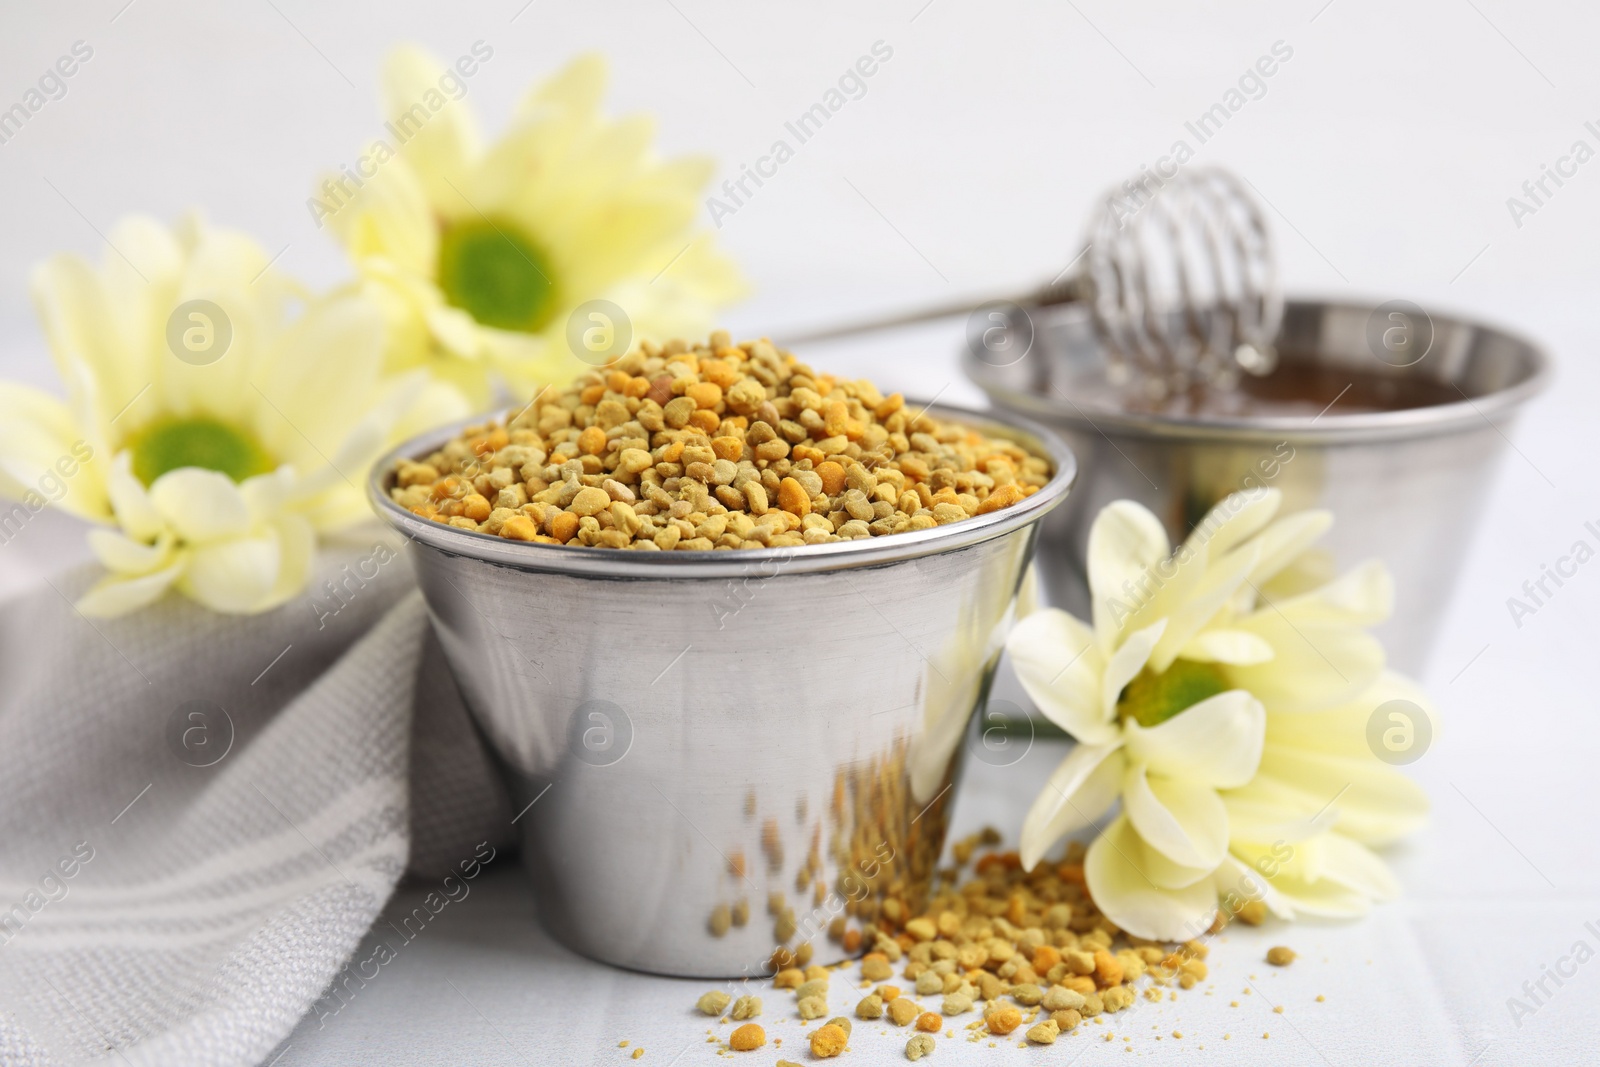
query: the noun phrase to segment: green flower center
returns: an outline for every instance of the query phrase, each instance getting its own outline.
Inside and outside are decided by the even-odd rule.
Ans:
[[[1177,659],[1164,672],[1152,673],[1147,666],[1122,690],[1116,707],[1122,720],[1132,719],[1147,728],[1154,727],[1202,701],[1232,688],[1221,665]]]
[[[478,219],[446,223],[440,240],[438,268],[439,285],[448,303],[466,312],[483,325],[512,331],[535,332],[547,324],[557,307],[554,273],[544,252],[515,225],[502,220]]]
[[[168,471],[186,467],[199,467],[223,473],[237,483],[255,475],[270,472],[274,466],[269,456],[250,435],[219,421],[202,417],[161,421],[142,431],[131,443],[133,473],[147,487]]]

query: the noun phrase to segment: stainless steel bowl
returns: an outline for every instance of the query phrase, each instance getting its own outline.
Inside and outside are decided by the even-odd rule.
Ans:
[[[869,922],[893,900],[915,909],[926,893],[942,843],[966,726],[989,687],[1039,520],[1065,498],[1076,474],[1075,458],[1057,436],[1020,420],[1009,425],[953,408],[932,407],[931,414],[1022,443],[1053,461],[1055,476],[1037,494],[1005,510],[925,531],[794,549],[650,553],[512,542],[420,519],[388,499],[395,457],[424,455],[455,435],[458,425],[405,445],[377,464],[368,489],[380,516],[417,544],[416,569],[435,627],[467,703],[507,773],[541,920],[556,937],[585,955],[626,967],[677,976],[732,977],[763,972],[779,949],[795,952],[808,941],[819,964],[845,958],[844,931]]]
[[[1085,473],[1070,502],[1044,522],[1038,566],[1049,602],[1087,618],[1088,602],[1084,563],[1089,526],[1101,508],[1119,498],[1138,500],[1159,516],[1176,544],[1216,502],[1243,486],[1274,485],[1284,491],[1286,511],[1320,506],[1332,510],[1337,523],[1322,543],[1340,568],[1374,556],[1387,562],[1396,583],[1396,613],[1379,631],[1395,667],[1420,672],[1442,619],[1517,409],[1548,383],[1548,359],[1533,343],[1490,327],[1429,313],[1400,300],[1381,305],[1300,300],[1288,302],[1279,338],[1280,370],[1310,386],[1298,412],[1264,416],[1246,411],[1181,414],[1140,412],[1110,401],[1102,354],[1090,320],[1080,308],[1012,308],[997,346],[970,345],[962,360],[966,372],[1005,415],[1022,414],[1059,430],[1082,460]],[[1270,378],[1244,386],[1269,388]]]

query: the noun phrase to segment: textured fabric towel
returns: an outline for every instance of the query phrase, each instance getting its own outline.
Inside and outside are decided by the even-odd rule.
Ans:
[[[128,619],[86,620],[70,603],[95,577],[88,571],[51,579],[51,587],[0,605],[0,1064],[258,1064],[289,1033],[353,952],[407,868],[437,879],[484,841],[504,847],[511,831],[508,801],[465,715],[403,555],[374,568],[369,547],[327,553],[313,591],[266,615],[244,618],[215,615],[175,595]]]

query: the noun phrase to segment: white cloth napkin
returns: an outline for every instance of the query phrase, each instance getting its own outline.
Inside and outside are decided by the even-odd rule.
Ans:
[[[70,605],[95,576],[89,571],[52,578],[50,587],[0,606],[0,1064],[82,1064],[257,1064],[288,1034],[352,954],[407,868],[438,879],[484,842],[504,848],[512,831],[508,800],[466,716],[402,554],[371,573],[369,545],[328,552],[312,591],[268,614],[245,618],[215,615],[173,594],[143,613],[117,620],[87,620]]]

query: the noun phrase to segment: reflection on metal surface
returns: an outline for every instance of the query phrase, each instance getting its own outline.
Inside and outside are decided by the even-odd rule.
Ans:
[[[983,703],[1013,618],[1014,592],[1020,581],[1007,589],[984,588],[967,591],[973,601],[960,606],[958,629],[951,635],[938,655],[928,660],[926,678],[926,707],[923,731],[913,740],[910,772],[913,798],[919,803],[929,802],[943,785],[950,758],[963,737],[974,708]],[[1025,569],[1024,554],[1031,554],[1031,543],[1018,541],[1013,544],[1019,576]]]
[[[907,797],[907,744],[901,739],[880,756],[838,770],[827,806],[799,836],[810,843],[793,878],[792,895],[781,888],[767,891],[766,906],[772,918],[772,952],[763,962],[768,970],[813,961],[822,936],[839,945],[824,951],[824,959],[856,951],[883,908],[920,908],[927,895],[948,822],[949,790],[918,809]],[[714,910],[711,932],[720,937],[716,917]]]

